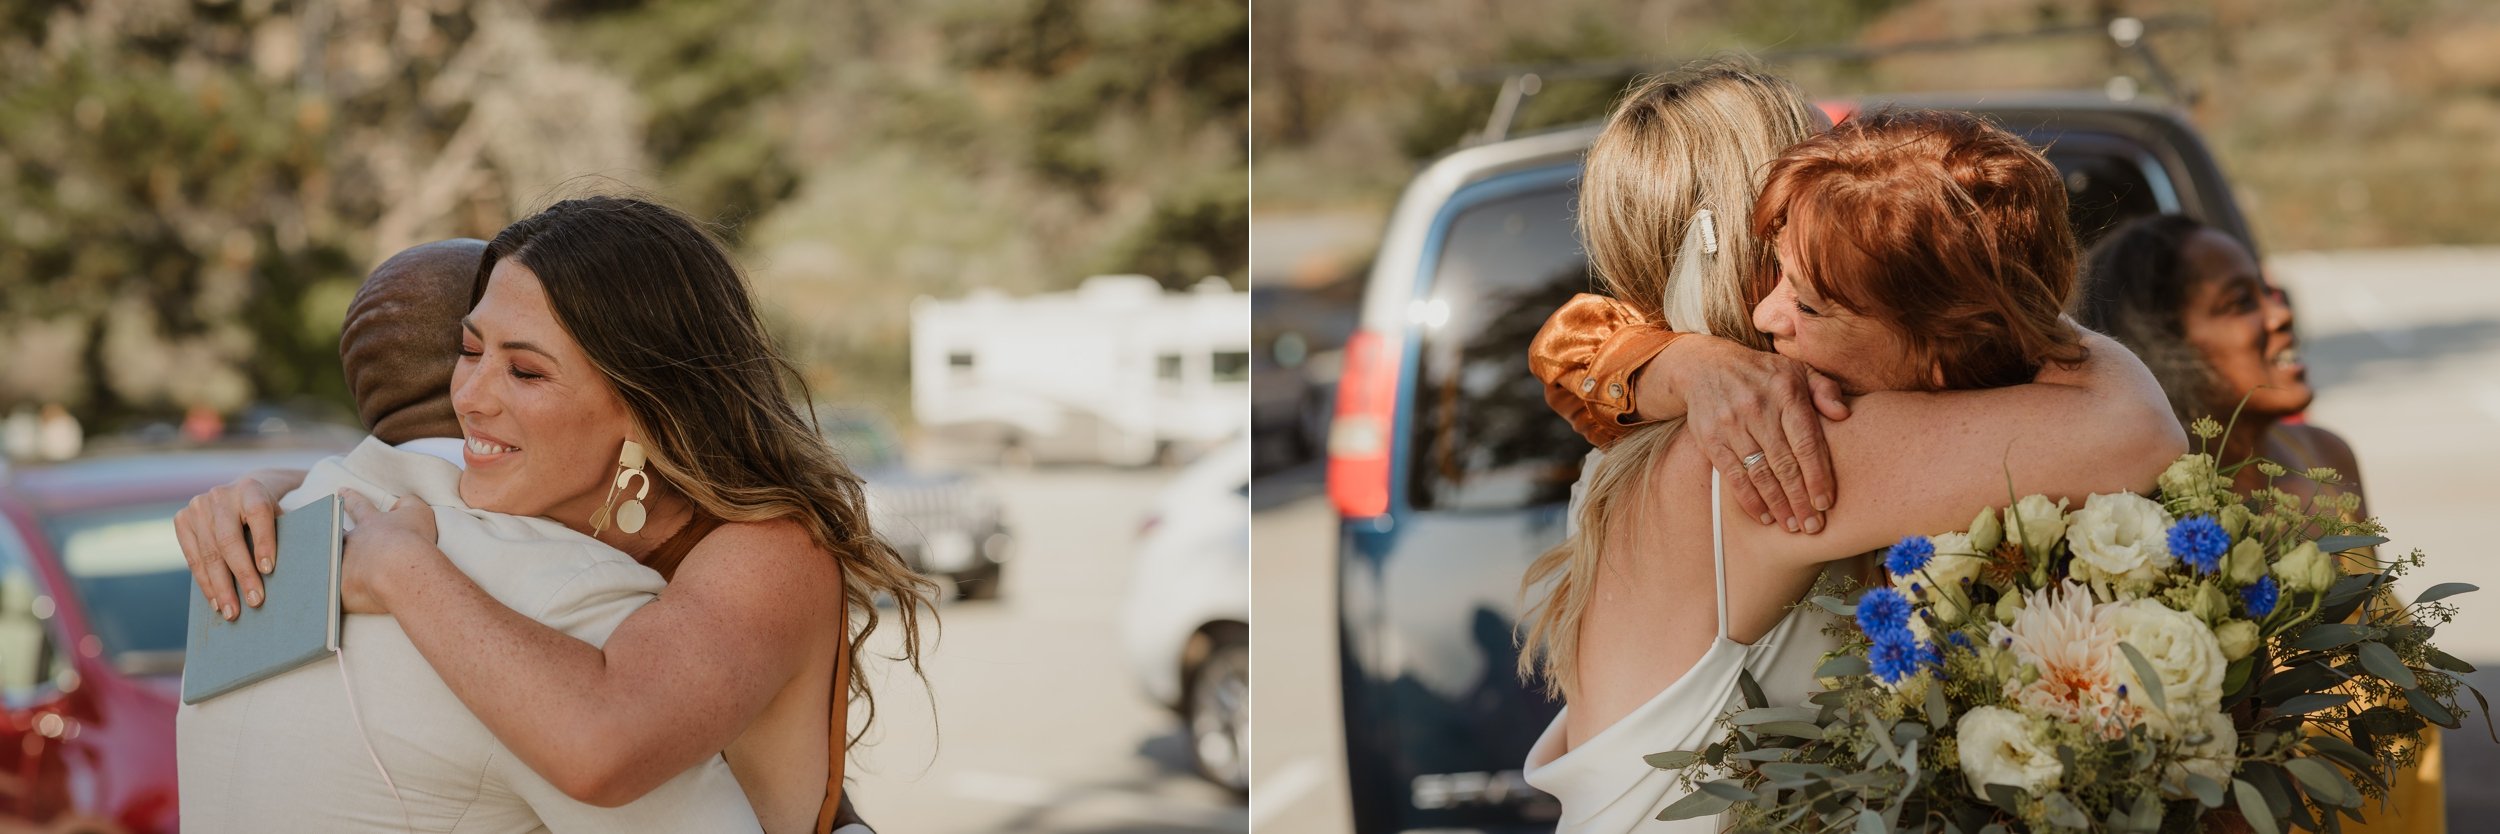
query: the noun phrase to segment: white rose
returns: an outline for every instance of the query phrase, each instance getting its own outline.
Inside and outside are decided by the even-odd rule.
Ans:
[[[1994,551],[2002,543],[2004,529],[1998,513],[1994,508],[1982,510],[1977,514],[1966,535],[1975,552],[1982,555]]]
[[[2231,774],[2236,770],[2237,729],[2227,714],[2215,711],[2204,714],[2198,726],[2200,731],[2185,738],[2178,752],[2179,759],[2165,766],[2162,781],[2163,792],[2167,798],[2183,799],[2193,795],[2187,788],[2187,776],[2191,774],[2202,776],[2225,787],[2231,784]]]
[[[2064,516],[2065,498],[2052,503],[2045,496],[2034,494],[2023,498],[2005,511],[2004,536],[2019,540],[2035,559],[2045,556],[2059,539],[2066,535],[2067,521]]]
[[[2273,571],[2282,590],[2288,592],[2322,591],[2332,586],[2336,580],[2339,572],[2333,558],[2321,552],[2313,542],[2303,541],[2274,565]]]
[[[2197,725],[2203,714],[2218,710],[2227,663],[2215,633],[2195,616],[2174,610],[2154,599],[2138,599],[2110,604],[2103,615],[2118,642],[2134,646],[2158,675],[2168,711],[2153,708],[2150,693],[2137,676],[2131,663],[2121,666],[2119,676],[2128,683],[2128,699],[2142,708],[2145,723],[2154,730],[2175,735],[2180,727]]]
[[[2052,750],[2036,742],[2031,733],[2031,722],[2020,713],[1999,707],[1979,707],[1965,714],[1956,725],[1959,764],[1974,793],[1984,797],[1986,784],[2005,784],[2031,793],[2053,784],[2062,774],[2062,766]]]
[[[2167,549],[2166,539],[2171,519],[2159,503],[2129,492],[2107,495],[2093,494],[2071,517],[2064,536],[2075,559],[2070,569],[2076,577],[2102,589],[2112,584],[2149,583],[2176,562]]]

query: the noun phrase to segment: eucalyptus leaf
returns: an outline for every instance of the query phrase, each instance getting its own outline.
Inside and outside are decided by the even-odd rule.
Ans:
[[[1769,705],[1768,699],[1749,669],[1740,668],[1738,684],[1742,695],[1744,704],[1749,708],[1763,708]]]
[[[2385,783],[2377,775],[2378,762],[2367,753],[2349,742],[2331,735],[2320,733],[2304,737],[2305,744],[2314,751],[2339,761],[2349,770],[2363,775],[2383,788]]]
[[[1871,670],[1865,657],[1852,654],[1841,654],[1824,661],[1813,674],[1819,678],[1844,677],[1865,674]]]
[[[2286,761],[2284,766],[2300,783],[2310,796],[2322,802],[2339,807],[2359,807],[2361,795],[2337,769],[2324,760],[2315,758],[2296,758]]]
[[[2437,648],[2426,647],[2428,651],[2428,662],[2435,668],[2458,673],[2472,673],[2477,669],[2471,664],[2457,658]]]
[[[2353,695],[2330,693],[2307,693],[2290,698],[2275,707],[2274,712],[2279,715],[2303,715],[2317,711],[2341,706],[2353,700]]]
[[[2241,691],[2252,675],[2257,654],[2250,654],[2228,664],[2224,681],[2221,691],[2227,695],[2239,694],[2244,695]]]
[[[2167,710],[2166,699],[2160,676],[2142,653],[2129,642],[2121,642],[2119,646],[2136,674],[2137,680],[2158,709]]]
[[[2413,604],[2418,605],[2443,599],[2461,594],[2479,590],[2478,586],[2468,583],[2454,582],[2436,584],[2425,591],[2415,599]]]
[[[2378,630],[2366,625],[2330,622],[2310,626],[2289,643],[2295,649],[2313,651],[2330,649],[2365,639],[2374,635]]]
[[[2248,781],[2234,779],[2233,793],[2238,807],[2249,826],[2257,834],[2281,834],[2276,818],[2257,788]]]
[[[1758,794],[1743,787],[1733,780],[1719,780],[1701,783],[1698,787],[1701,792],[1738,802],[1749,802],[1758,798]]]
[[[2189,773],[2187,777],[2187,787],[2203,807],[2210,809],[2219,808],[2225,800],[2225,788],[2218,782],[2201,774]]]
[[[1902,766],[1907,779],[1904,790],[1914,790],[1920,779],[1920,762],[1918,756],[1918,741],[1914,740],[1903,746],[1902,761]]]
[[[2372,547],[2389,542],[2388,538],[2381,536],[2339,535],[2320,538],[2315,543],[2319,551],[2327,553],[2339,553],[2366,547]]]
[[[1871,810],[1861,808],[1857,814],[1855,825],[1856,834],[1890,834],[1891,829],[1885,823],[1880,815]]]
[[[1753,726],[1778,721],[1814,721],[1818,711],[1810,707],[1792,706],[1790,707],[1768,707],[1748,709],[1735,713],[1730,721],[1737,726]]]
[[[1764,776],[1778,783],[1801,783],[1813,780],[1827,779],[1838,775],[1837,771],[1825,765],[1802,763],[1774,762],[1763,764],[1759,769]]]
[[[2152,834],[2158,830],[2162,817],[2162,804],[2156,792],[2147,792],[2138,794],[2129,820],[2131,830]]]
[[[2048,821],[2054,825],[2066,828],[2087,829],[2091,827],[2091,820],[2077,804],[2063,793],[2051,793],[2042,798]]]
[[[1846,619],[1854,619],[1856,612],[1856,606],[1844,602],[1837,598],[1827,595],[1818,595],[1809,600],[1815,605],[1836,616]]]
[[[2461,722],[2450,709],[2428,694],[2417,688],[2404,690],[2408,704],[2426,720],[2439,726],[2453,729],[2461,727]]]
[[[2022,800],[2025,795],[2022,790],[2014,786],[1996,783],[1987,783],[1984,787],[1984,791],[1990,803],[2010,813],[2019,814],[2022,808]]]
[[[1734,804],[1734,800],[1705,791],[1696,791],[1669,805],[1655,818],[1660,821],[1673,821],[1715,815],[1723,812]],[[1704,788],[1718,783],[1705,783]]]
[[[2316,661],[2308,661],[2275,672],[2259,683],[2257,696],[2270,702],[2280,702],[2299,694],[2323,690],[2342,682],[2344,676],[2325,663]]]
[[[2470,684],[2463,684],[2464,688],[2474,696],[2481,711],[2486,720],[2487,733],[2495,743],[2500,743],[2500,728],[2495,728],[2491,709],[2485,696],[2475,687]]]
[[[1654,768],[1665,770],[1677,770],[1697,764],[1701,761],[1701,753],[1694,751],[1677,750],[1653,754],[1644,757],[1644,761]]]
[[[1794,752],[1794,748],[1782,747],[1764,747],[1735,754],[1732,758],[1743,761],[1764,762],[1781,761]]]
[[[2359,644],[2357,653],[2363,667],[2373,674],[2403,687],[2411,688],[2419,685],[2413,672],[2402,663],[2393,650],[2381,643],[2372,641]]]
[[[1824,738],[1824,730],[1820,725],[1807,721],[1772,721],[1751,727],[1758,736],[1776,735],[1811,740],[1819,740]]]
[[[1953,726],[1951,712],[1945,696],[1942,682],[1930,682],[1926,689],[1925,707],[1929,726],[1933,728],[1948,728]]]

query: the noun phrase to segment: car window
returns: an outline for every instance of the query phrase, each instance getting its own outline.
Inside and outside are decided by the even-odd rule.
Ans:
[[[1217,383],[1239,382],[1248,381],[1250,374],[1250,355],[1248,351],[1217,350],[1211,355],[1211,378]]]
[[[165,660],[183,651],[190,599],[195,590],[173,527],[173,517],[183,504],[165,503],[60,516],[49,521],[51,537],[69,581],[88,613],[90,628],[113,663],[132,672],[164,671]],[[9,604],[0,598],[0,611]]]
[[[2181,210],[2166,173],[2139,144],[2115,136],[2072,133],[2056,137],[2029,136],[2035,143],[2044,144],[2044,154],[2064,178],[2069,202],[2069,218],[2080,248],[2088,249],[2109,231],[2136,217]]]
[[[15,709],[33,703],[57,678],[66,659],[60,656],[51,636],[50,623],[57,606],[43,588],[16,529],[4,518],[0,518],[0,702]]]
[[[1571,211],[1575,193],[1565,176],[1554,176],[1551,185],[1495,196],[1457,211],[1448,221],[1424,297],[1410,311],[1420,341],[1406,447],[1410,505],[1418,509],[1505,509],[1565,500],[1587,446],[1544,402],[1541,383],[1528,371],[1526,347],[1548,316],[1574,294],[1591,289],[1586,258],[1577,240]]]

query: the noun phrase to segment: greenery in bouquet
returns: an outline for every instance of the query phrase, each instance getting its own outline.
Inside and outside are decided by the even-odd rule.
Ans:
[[[2393,593],[2396,580],[2424,563],[2420,552],[2381,561],[2382,527],[2353,517],[2359,496],[2333,490],[2341,476],[2328,468],[2296,472],[2256,458],[2224,467],[2205,452],[2184,455],[2159,477],[2157,497],[2093,494],[2078,508],[2035,495],[1980,512],[1968,530],[1902,540],[1881,557],[1889,583],[1856,590],[1834,582],[1810,600],[1842,618],[1827,630],[1843,641],[1816,672],[1826,688],[1801,705],[1769,705],[1751,677],[1740,680],[1744,708],[1725,716],[1719,743],[1646,757],[1650,766],[1679,771],[1692,791],[1659,815],[1670,820],[1725,813],[1736,830],[2010,832],[2089,831],[2134,832],[2338,830],[2386,792],[2392,775],[2418,763],[2422,730],[2460,725],[2468,665],[2431,645],[2435,630],[2455,614],[2447,599],[2474,586],[2437,584],[2405,604]],[[2268,485],[2244,497],[2231,489],[2237,472],[2254,465]],[[2320,485],[2307,503],[2275,484],[2291,476]],[[2192,427],[2208,448],[2224,429],[2208,417]]]

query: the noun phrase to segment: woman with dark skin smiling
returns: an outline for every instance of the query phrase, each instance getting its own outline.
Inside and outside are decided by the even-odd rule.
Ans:
[[[2280,290],[2268,285],[2254,256],[2237,239],[2185,216],[2163,215],[2139,219],[2117,229],[2095,247],[2077,297],[2075,316],[2084,324],[2113,337],[2139,355],[2161,383],[2182,425],[2206,414],[2232,425],[2215,456],[2224,465],[2259,455],[2294,470],[2331,466],[2342,478],[2329,492],[2361,497],[2352,517],[2368,517],[2356,455],[2345,439],[2322,427],[2289,420],[2309,408],[2314,398],[2300,354],[2292,309]],[[2387,804],[2365,806],[2363,823],[2345,825],[2346,832],[2427,834],[2446,830],[2439,732],[2426,731],[2421,765],[2392,779]],[[2315,482],[2297,476],[2270,479],[2253,466],[2238,471],[2236,488],[2246,494],[2272,485],[2307,501],[2322,490]]]
[[[442,680],[515,755],[574,799],[609,807],[632,801],[709,756],[723,755],[766,832],[827,831],[839,799],[850,700],[874,700],[855,660],[879,618],[875,597],[898,599],[905,660],[918,670],[918,623],[932,587],[871,532],[861,483],[795,409],[790,369],[764,332],[743,279],[719,244],[683,214],[643,200],[598,197],[565,201],[505,229],[484,251],[450,392],[465,440],[459,498],[471,509],[550,519],[628,554],[669,580],[664,593],[626,618],[602,647],[583,642],[511,610],[480,589],[437,548],[432,510],[406,498],[387,510],[353,495],[342,591],[349,612],[391,614]],[[246,479],[195,501],[186,522],[219,529],[194,541],[227,542],[224,529],[268,525],[265,498],[294,487]],[[227,575],[245,577],[244,604],[257,603],[257,571],[248,551],[211,545],[190,557],[204,587],[234,588]]]

